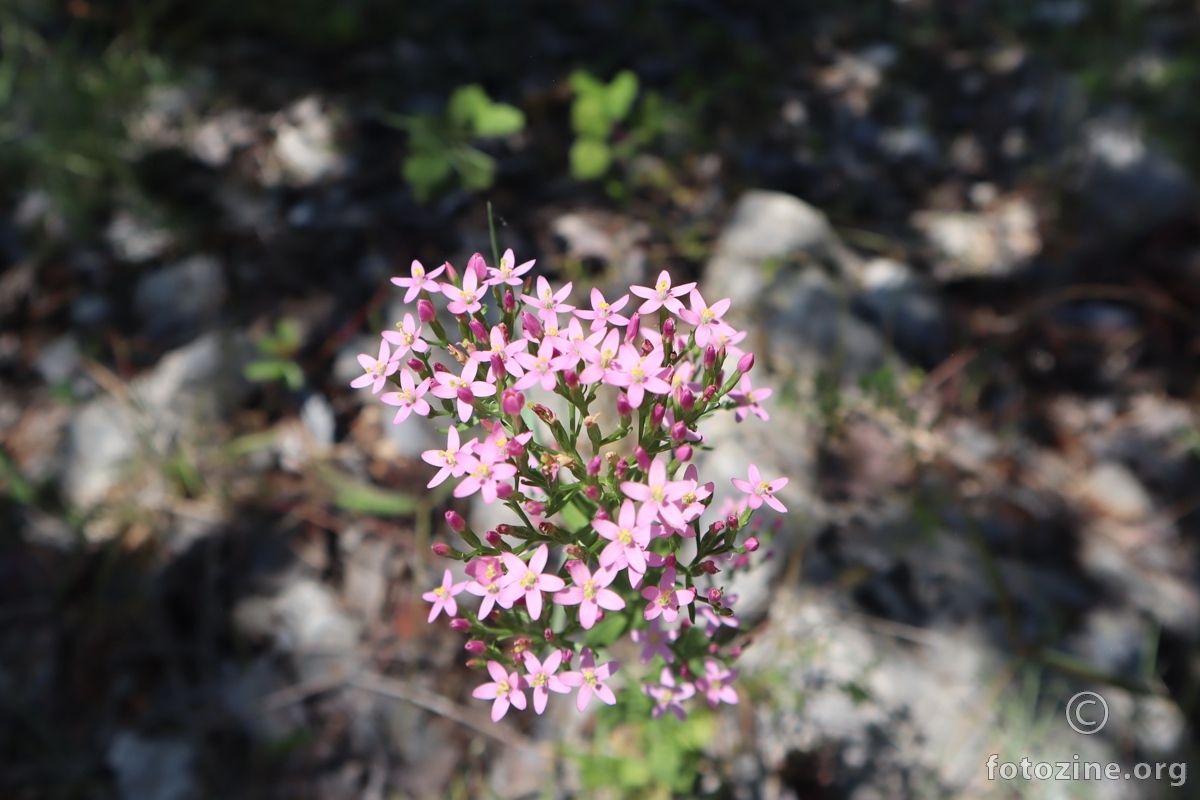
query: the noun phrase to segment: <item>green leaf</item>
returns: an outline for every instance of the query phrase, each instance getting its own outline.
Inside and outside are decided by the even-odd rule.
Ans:
[[[253,382],[266,382],[284,379],[284,362],[272,359],[273,360],[262,360],[251,362],[244,367],[244,375],[247,380]]]
[[[503,103],[490,103],[487,107],[477,110],[473,123],[475,134],[480,137],[504,137],[516,134],[523,130],[525,126],[525,118],[523,112],[514,106]]]
[[[388,490],[355,480],[330,469],[321,469],[322,478],[335,490],[334,504],[345,510],[380,516],[394,516],[412,513],[416,509],[417,503],[415,495]]]
[[[572,129],[581,137],[589,137],[600,140],[607,139],[611,132],[612,122],[609,116],[604,94],[581,94],[573,102],[571,112]]]
[[[590,525],[591,521],[574,503],[569,503],[562,509],[562,513],[564,521],[572,531],[576,531],[586,526]]]
[[[475,148],[467,146],[461,146],[451,151],[450,156],[451,163],[460,176],[466,188],[473,190],[485,190],[491,187],[494,181],[496,165],[493,158]]]
[[[412,188],[418,201],[425,202],[431,197],[434,191],[449,175],[451,171],[451,165],[445,155],[419,152],[411,155],[405,159],[403,166],[403,176]]]
[[[587,72],[583,70],[576,70],[569,76],[569,82],[573,91],[578,95],[599,95],[604,93],[605,88],[602,83]]]
[[[609,119],[613,121],[619,121],[628,116],[638,92],[638,78],[631,70],[622,70],[605,89],[605,105]]]
[[[608,616],[588,631],[584,638],[584,643],[593,648],[607,647],[617,640],[625,631],[630,619],[624,614],[614,614]]]
[[[611,164],[611,150],[605,142],[587,138],[581,138],[576,140],[572,146],[569,154],[572,174],[577,180],[590,180],[603,176],[608,170]]]
[[[458,88],[452,95],[448,104],[448,114],[451,121],[457,128],[468,129],[472,127],[478,113],[492,103],[481,85],[472,84]]]

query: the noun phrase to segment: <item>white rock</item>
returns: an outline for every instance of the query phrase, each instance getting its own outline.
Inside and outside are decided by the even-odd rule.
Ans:
[[[1089,471],[1084,483],[1084,488],[1087,498],[1103,513],[1120,521],[1132,522],[1142,519],[1152,512],[1153,501],[1136,476],[1125,466],[1116,462],[1106,461],[1098,464]]]

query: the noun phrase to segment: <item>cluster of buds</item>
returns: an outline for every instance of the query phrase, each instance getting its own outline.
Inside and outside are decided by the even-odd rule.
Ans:
[[[439,587],[427,593],[431,623],[444,613],[453,629],[471,636],[465,649],[493,680],[478,687],[473,696],[493,701],[492,719],[525,707],[527,690],[539,715],[550,693],[577,690],[576,705],[583,712],[593,696],[610,705],[616,698],[606,682],[621,666],[612,659],[598,664],[595,651],[627,631],[642,647],[641,662],[663,661],[659,684],[642,686],[656,701],[654,714],[685,714],[681,701],[701,695],[711,704],[738,702],[730,662],[740,653],[733,596],[724,595],[714,576],[747,567],[759,541],[750,534],[762,521],[751,516],[763,504],[785,513],[777,494],[788,478],[764,479],[752,463],[746,480],[732,480],[742,496],[714,510],[716,519],[705,526],[715,486],[702,482],[692,458],[707,443],[697,426],[720,409],[768,419],[761,404],[772,390],[753,388],[749,375],[755,358],[737,346],[746,336],[722,320],[730,300],[707,304],[693,283],[675,286],[665,270],[653,287],[630,287],[641,303],[626,316],[630,294],[611,302],[593,288],[588,310],[569,305],[571,283],[555,290],[544,277],[531,280],[532,261],[517,265],[509,249],[494,267],[475,254],[461,275],[449,264],[428,272],[414,260],[410,276],[391,279],[417,308],[383,336],[378,357],[359,356],[365,372],[351,384],[381,392],[381,401],[397,408],[395,425],[414,415],[448,418],[446,446],[422,454],[437,471],[428,486],[454,480],[453,496],[505,504],[513,520],[480,536],[453,510],[446,519],[469,549],[434,544],[436,555],[466,562],[466,580],[456,583],[448,568]],[[459,339],[450,338],[432,302],[440,296],[456,319]],[[562,397],[565,419],[532,398],[539,390]],[[481,599],[477,611],[460,611],[456,597],[466,592]],[[579,669],[558,672],[576,661]]]

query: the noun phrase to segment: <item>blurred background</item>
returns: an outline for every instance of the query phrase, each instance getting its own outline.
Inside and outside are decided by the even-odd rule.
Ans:
[[[985,759],[1191,763],[1199,685],[1200,220],[1196,200],[1200,12],[1191,0],[958,0],[401,3],[394,0],[6,0],[0,4],[0,796],[15,798],[657,798],[1196,797],[1161,781],[988,781]],[[581,717],[561,698],[548,713],[483,723],[458,633],[424,623],[449,496],[423,489],[431,471],[418,457],[438,435],[415,421],[393,428],[389,409],[348,385],[402,309],[389,279],[418,257],[428,266],[489,253],[487,203],[494,208],[500,242],[553,280],[615,291],[668,271],[733,305],[759,359],[755,382],[775,387],[770,421],[709,429],[710,439],[791,480],[769,554],[735,587],[747,646],[737,706],[651,723],[627,654],[629,698],[617,708]],[[1086,738],[1067,729],[1063,705],[1079,690],[1099,691],[1112,713],[1104,731]]]

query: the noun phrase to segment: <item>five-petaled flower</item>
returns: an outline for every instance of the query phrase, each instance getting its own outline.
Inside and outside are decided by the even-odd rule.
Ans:
[[[545,277],[539,276],[536,283],[537,287],[537,296],[522,295],[522,299],[532,306],[537,309],[537,316],[544,320],[553,320],[556,313],[574,311],[574,306],[564,304],[563,301],[569,296],[572,285],[570,281],[555,294]]]
[[[428,619],[430,623],[444,610],[448,617],[455,617],[457,613],[457,604],[454,597],[462,592],[466,587],[468,582],[454,583],[451,572],[448,568],[444,573],[442,584],[433,590],[422,595],[426,601],[433,603]]]
[[[372,393],[377,394],[386,383],[387,377],[395,373],[399,366],[398,361],[399,356],[390,353],[388,343],[384,340],[381,344],[377,360],[366,354],[361,354],[356,358],[365,371],[365,374],[354,379],[351,383],[352,388],[361,388],[372,385]]]
[[[772,481],[764,481],[756,464],[750,463],[748,470],[748,481],[735,478],[730,480],[734,486],[748,495],[747,501],[750,509],[758,509],[764,502],[773,509],[781,513],[786,513],[787,509],[773,494],[782,488],[789,482],[787,477],[778,478]]]
[[[705,660],[705,674],[695,680],[696,689],[705,695],[707,701],[712,708],[716,708],[721,701],[729,704],[737,704],[739,700],[736,690],[731,685],[738,675],[738,671],[728,669],[712,658]]]
[[[678,639],[681,632],[677,629],[662,629],[660,621],[657,617],[648,621],[647,631],[634,630],[631,635],[633,642],[642,645],[642,651],[639,658],[640,664],[646,664],[656,655],[661,656],[667,664],[674,663],[675,657],[668,644]]]
[[[760,405],[761,401],[771,396],[774,391],[770,388],[753,389],[749,374],[743,374],[739,382],[740,391],[731,391],[728,396],[737,402],[738,406],[735,411],[735,418],[737,422],[741,422],[747,417],[749,413],[753,413],[761,419],[765,421],[769,420],[769,416],[765,409]]]
[[[393,331],[383,331],[382,338],[398,347],[392,358],[398,360],[408,354],[410,350],[416,353],[423,353],[428,351],[430,345],[421,338],[422,325],[419,321],[415,321],[411,313],[406,313],[403,320],[398,326],[399,330]]]
[[[565,582],[555,575],[542,572],[549,556],[547,545],[543,543],[535,551],[527,564],[512,552],[504,552],[501,556],[509,573],[503,578],[504,586],[499,596],[500,605],[509,609],[519,598],[524,597],[530,617],[534,620],[539,619],[543,603],[541,592],[556,592],[564,588]]]
[[[564,694],[570,692],[570,687],[566,685],[556,673],[562,661],[562,650],[556,650],[540,662],[531,651],[524,651],[523,657],[527,672],[525,679],[528,686],[532,689],[534,709],[538,715],[543,713],[547,704],[550,691]]]
[[[646,573],[645,551],[649,544],[650,538],[649,525],[638,523],[633,501],[627,498],[622,505],[615,523],[607,519],[597,519],[593,521],[593,527],[597,534],[611,542],[600,552],[599,560],[602,567],[613,567],[617,569],[628,567],[630,571],[641,574]]]
[[[437,293],[441,287],[435,279],[446,269],[444,265],[428,273],[419,261],[414,260],[411,265],[411,278],[395,277],[391,279],[392,283],[408,290],[405,295],[404,302],[409,304],[423,290],[433,293]]]
[[[664,571],[658,586],[648,586],[642,589],[641,596],[648,601],[644,611],[644,617],[647,621],[661,616],[669,623],[675,622],[679,615],[679,606],[691,604],[696,596],[694,590],[685,588],[677,588],[675,584],[676,572],[675,567],[667,567]]]
[[[427,416],[431,410],[428,402],[423,399],[423,395],[429,390],[431,380],[427,378],[417,384],[411,372],[407,370],[400,370],[400,378],[401,388],[397,391],[385,393],[380,397],[383,403],[399,407],[392,424],[398,424],[406,420],[410,414],[414,412],[421,416]]]
[[[521,277],[531,269],[535,262],[531,260],[515,267],[515,259],[512,249],[508,248],[502,256],[498,267],[488,267],[488,276],[484,284],[491,286],[509,285],[514,286],[520,286],[523,282]]]
[[[615,592],[606,587],[616,578],[617,570],[602,568],[593,575],[582,561],[572,560],[567,563],[567,570],[575,585],[554,595],[554,602],[561,605],[580,605],[579,615],[580,623],[585,630],[591,629],[597,620],[601,608],[613,611],[625,608],[625,601]]]
[[[605,329],[607,324],[626,326],[630,319],[617,313],[627,304],[629,296],[625,295],[611,303],[607,303],[602,293],[598,288],[592,288],[590,295],[592,310],[576,310],[575,315],[581,319],[591,320],[590,328],[593,332]]]
[[[473,691],[472,696],[478,699],[494,700],[491,716],[493,722],[499,721],[506,713],[510,705],[520,710],[526,709],[526,699],[523,691],[526,687],[525,681],[515,671],[507,674],[503,665],[490,660],[486,666],[493,681],[480,685]]]
[[[668,271],[663,270],[660,274],[654,288],[637,286],[631,287],[631,293],[646,300],[638,309],[638,313],[644,315],[664,307],[672,313],[678,314],[682,308],[682,304],[677,298],[689,292],[696,284],[692,282],[673,288],[671,277]]]
[[[586,647],[581,651],[580,667],[578,671],[564,673],[561,677],[562,682],[569,687],[578,687],[577,710],[583,713],[594,693],[606,705],[614,705],[616,701],[615,695],[609,687],[602,683],[618,671],[620,664],[616,661],[610,661],[598,666],[595,664],[593,652]]]
[[[721,320],[731,303],[729,298],[722,299],[711,306],[707,305],[698,291],[692,287],[689,297],[691,308],[678,311],[680,318],[695,326],[695,343],[702,348],[708,345],[710,340],[715,334],[732,335],[737,332],[734,328]]]
[[[493,444],[484,444],[474,447],[472,453],[461,456],[466,469],[466,475],[452,493],[458,498],[466,497],[479,491],[485,503],[490,505],[495,502],[499,495],[501,482],[511,480],[517,473],[517,468],[506,460],[506,454]]]
[[[430,450],[422,452],[422,459],[431,465],[438,466],[439,470],[426,486],[432,488],[442,483],[449,477],[459,478],[466,473],[469,465],[465,458],[471,455],[474,446],[478,441],[475,437],[464,445],[460,445],[460,436],[456,427],[450,427],[447,436],[448,440],[446,450]]]
[[[434,378],[435,382],[430,391],[434,396],[444,399],[452,399],[457,401],[457,409],[461,422],[467,422],[471,417],[474,410],[473,402],[475,398],[493,396],[496,392],[496,387],[486,381],[475,380],[480,362],[468,360],[459,377],[450,372],[436,372]]]
[[[652,710],[652,718],[658,718],[668,711],[674,714],[678,719],[682,720],[686,719],[686,712],[680,703],[695,695],[696,691],[692,683],[686,682],[676,685],[675,679],[670,667],[664,667],[660,675],[660,686],[654,686],[647,684],[643,685],[643,692],[654,699],[656,703]]]
[[[450,312],[456,315],[473,314],[481,310],[482,306],[480,300],[487,287],[480,284],[475,270],[469,269],[464,272],[461,288],[451,283],[442,283],[439,288],[450,300],[447,307]]]
[[[669,481],[667,477],[666,466],[661,459],[656,458],[651,464],[646,484],[628,481],[620,483],[620,488],[627,497],[643,504],[638,513],[638,521],[647,524],[660,517],[672,527],[681,527],[685,524],[681,510],[676,502],[695,489],[695,481]]]

